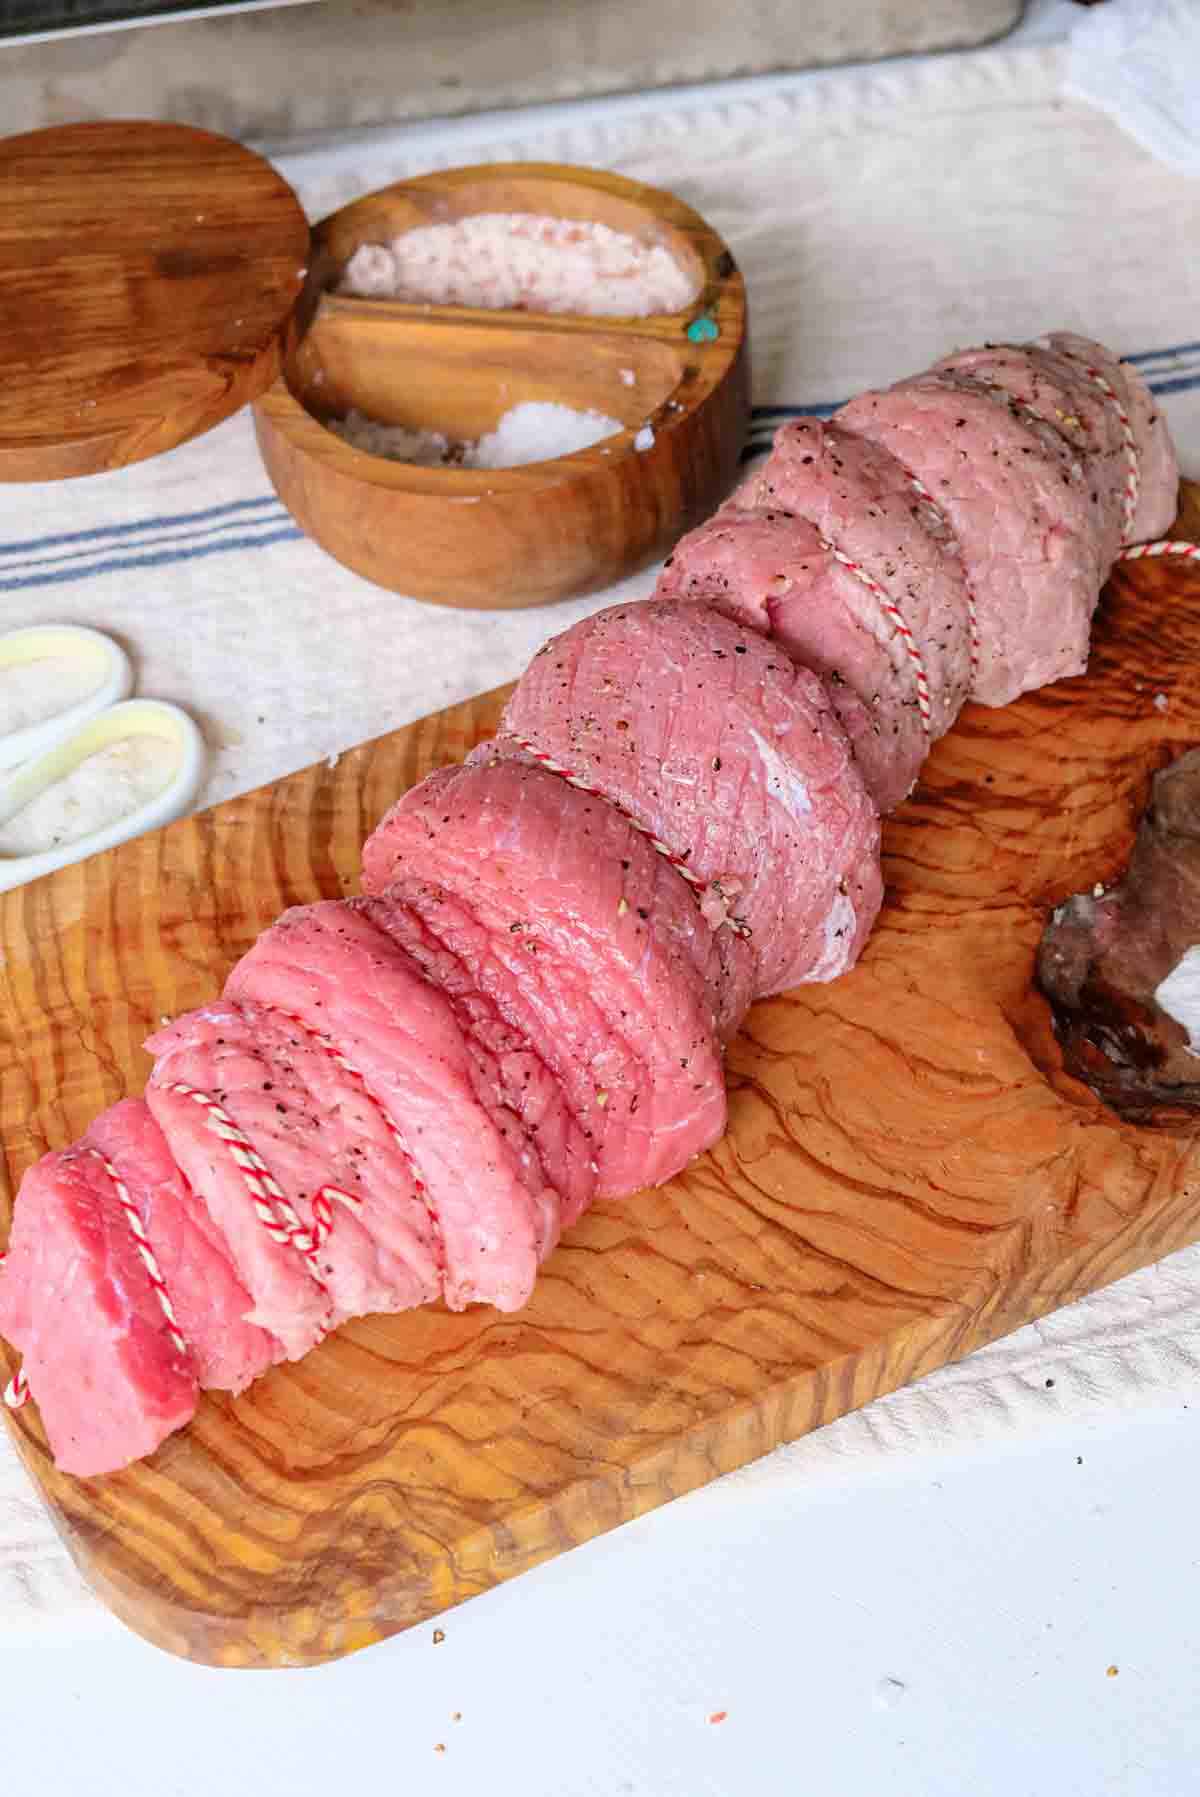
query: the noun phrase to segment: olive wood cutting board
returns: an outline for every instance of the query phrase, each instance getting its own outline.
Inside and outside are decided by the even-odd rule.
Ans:
[[[1098,613],[1091,671],[995,712],[971,706],[928,761],[918,790],[885,827],[887,905],[856,971],[758,1005],[729,1053],[730,1129],[720,1144],[664,1189],[595,1207],[555,1251],[523,1313],[421,1311],[349,1324],[300,1363],[276,1369],[241,1398],[206,1397],[194,1422],[148,1461],[108,1478],[78,1481],[53,1470],[33,1404],[8,1419],[25,1462],[83,1573],[120,1617],[164,1649],[219,1665],[276,1666],[316,1663],[374,1642],[647,1510],[1200,1236],[1200,1154],[1192,1138],[1125,1125],[1063,1073],[1043,1001],[1030,985],[1034,953],[1050,904],[1123,869],[1153,771],[1200,740],[1200,573],[1166,559],[1121,567]],[[35,1156],[80,1134],[94,1113],[142,1084],[150,1064],[139,1044],[158,1021],[215,995],[232,963],[284,906],[354,890],[362,840],[397,793],[489,733],[504,695],[491,693],[0,899],[5,1004],[0,1029],[1,1239],[18,1177]],[[1200,488],[1190,488],[1178,531],[1200,533]]]

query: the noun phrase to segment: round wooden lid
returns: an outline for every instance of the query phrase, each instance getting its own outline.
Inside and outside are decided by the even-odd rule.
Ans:
[[[281,361],[281,335],[302,286],[309,250],[309,227],[294,192],[266,161],[231,140],[189,127],[150,121],[103,121],[53,128],[0,141],[0,339],[4,357],[0,396],[0,481],[50,480],[113,469],[164,451],[210,428],[254,398],[276,377]]]

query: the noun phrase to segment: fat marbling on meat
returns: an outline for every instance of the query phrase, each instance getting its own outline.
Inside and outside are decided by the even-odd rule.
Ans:
[[[877,914],[882,895],[877,814],[818,679],[761,636],[702,601],[668,599],[614,607],[572,626],[537,654],[505,709],[499,742],[510,738],[572,772],[652,832],[702,884],[701,912],[715,928],[746,927],[756,966],[755,997],[807,981],[834,979],[855,961]]]

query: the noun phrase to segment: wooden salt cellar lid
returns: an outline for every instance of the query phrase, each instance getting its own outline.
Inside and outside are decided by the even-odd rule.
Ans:
[[[549,602],[605,587],[661,554],[717,506],[735,480],[749,420],[750,377],[743,279],[727,246],[702,217],[673,195],[603,171],[559,164],[497,163],[425,175],[367,195],[315,226],[307,290],[282,375],[254,406],[259,445],[276,490],[303,529],[337,559],[383,588],[452,606],[497,609]],[[415,228],[478,216],[522,214],[609,227],[649,247],[664,247],[697,285],[693,300],[674,313],[616,317],[413,303],[339,293],[340,274],[361,244],[385,244]],[[507,409],[527,401],[553,402],[619,420],[621,433],[574,453],[506,468],[422,467],[365,453],[325,427],[353,407],[380,422],[472,441],[494,428]]]
[[[291,188],[263,159],[228,139],[190,127],[151,121],[74,123],[0,141],[0,338],[4,351],[4,379],[0,387],[0,481],[44,481],[114,469],[173,447],[221,422],[267,387],[280,368],[282,333],[301,289],[309,253],[308,222]]]

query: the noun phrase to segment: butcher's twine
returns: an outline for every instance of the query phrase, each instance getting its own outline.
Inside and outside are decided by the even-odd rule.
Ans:
[[[216,1133],[227,1142],[250,1192],[256,1213],[274,1240],[297,1249],[333,1312],[333,1301],[314,1258],[333,1227],[333,1200],[357,1209],[362,1200],[334,1186],[324,1184],[313,1197],[313,1227],[306,1229],[252,1144],[214,1097],[178,1081],[166,1088],[207,1108]],[[1098,369],[1068,351],[1113,409],[1120,425],[1127,464],[1123,493],[1123,532],[1120,562],[1168,556],[1200,560],[1200,544],[1171,538],[1136,544],[1130,541],[1140,494],[1140,465],[1132,422],[1116,390]],[[926,668],[916,639],[900,609],[872,576],[834,543],[822,537],[820,545],[868,589],[898,630],[914,669],[921,723],[927,740],[931,737],[931,706]],[[113,1164],[99,1150],[89,1149],[110,1178],[178,1352],[190,1353],[136,1206]],[[518,746],[573,787],[612,805],[683,878],[702,899],[710,888],[677,853],[610,796],[524,738],[515,737]],[[310,1029],[297,1015],[281,1012],[329,1053],[379,1111],[412,1176],[415,1189],[433,1225],[435,1250],[444,1268],[445,1250],[439,1222],[420,1172],[390,1115],[370,1090],[364,1078],[329,1039]],[[972,689],[978,669],[979,645],[976,605],[971,585],[966,582]],[[20,1368],[3,1391],[3,1402],[11,1411],[23,1407],[31,1392]],[[951,529],[940,505],[918,477],[906,469],[912,487]],[[725,921],[736,934],[749,938],[750,928],[732,916]],[[326,1321],[319,1340],[329,1333]],[[8,1257],[0,1253],[0,1268]]]
[[[1086,376],[1100,391],[1118,419],[1122,435],[1127,470],[1123,493],[1123,511],[1122,550],[1131,543],[1134,520],[1140,496],[1140,466],[1135,433],[1128,413],[1117,392],[1101,371],[1071,350],[1063,350],[1066,356],[1080,365]]]
[[[980,656],[980,642],[976,599],[972,585],[967,575],[965,560],[959,546],[959,559],[963,574],[963,582],[967,608],[970,669],[967,696],[975,689]],[[904,471],[915,492],[934,512],[947,534],[957,543],[957,538],[950,521],[934,496],[923,482],[911,471],[905,467]]]
[[[829,540],[821,537],[821,547],[858,579],[877,601],[885,614],[895,625],[914,668],[917,692],[917,702],[926,741],[930,739],[932,732],[931,718],[932,714],[928,680],[924,660],[914,634],[899,608],[884,589],[862,566]]]
[[[208,1112],[210,1127],[226,1143],[249,1191],[255,1212],[272,1240],[283,1246],[291,1246],[301,1255],[314,1282],[327,1301],[328,1313],[318,1339],[328,1334],[334,1304],[316,1258],[324,1235],[322,1224],[306,1230],[288,1199],[251,1142],[220,1103],[210,1094],[178,1081],[165,1083],[165,1090],[190,1100]],[[355,1201],[335,1187],[322,1187],[322,1194],[334,1196],[353,1205]],[[325,1208],[323,1215],[331,1220],[332,1213]]]
[[[22,1371],[18,1369],[3,1392],[3,1403],[11,1410],[17,1410],[27,1402],[29,1395],[29,1387]],[[0,1254],[0,1269],[7,1261],[7,1253]]]
[[[1131,545],[1123,549],[1118,559],[1124,561],[1131,561],[1143,558],[1153,558],[1163,556],[1176,556],[1192,558],[1200,558],[1200,545],[1180,540],[1161,539],[1147,543]]]
[[[1140,495],[1140,465],[1135,434],[1129,416],[1116,391],[1099,370],[1071,351],[1065,349],[1064,354],[1079,363],[1086,375],[1102,393],[1120,422],[1127,464],[1127,474],[1124,489],[1124,518],[1122,546],[1117,560],[1130,561],[1148,557],[1173,556],[1200,559],[1200,546],[1181,540],[1161,539],[1145,543],[1131,543],[1133,524]]]
[[[879,583],[835,544],[822,536],[820,546],[860,580],[872,594],[899,631],[915,670],[919,706],[926,743],[932,739],[931,708],[926,670],[915,636],[896,603]],[[968,696],[975,686],[980,655],[980,645],[975,594],[966,573],[966,564],[960,548],[959,556],[966,600],[970,665]],[[922,480],[903,463],[895,459],[916,494],[933,512],[947,535],[957,543],[953,527],[943,508]]]
[[[686,856],[673,850],[608,793],[599,787],[586,781],[577,773],[560,763],[529,740],[514,735],[511,740],[541,764],[546,770],[563,778],[566,783],[587,794],[602,799],[625,819],[681,876],[701,899],[711,890],[710,884],[701,879],[688,865]],[[724,921],[734,934],[747,938],[752,934],[751,928],[738,918],[727,916]]]
[[[142,1220],[125,1184],[114,1165],[101,1151],[89,1147],[85,1151],[100,1164],[112,1185],[167,1323],[169,1336],[180,1354],[190,1359],[189,1347],[179,1328],[177,1320],[161,1270],[151,1248]]]
[[[417,1195],[429,1217],[433,1232],[433,1243],[435,1258],[443,1272],[447,1264],[445,1246],[439,1218],[419,1168],[391,1115],[368,1085],[364,1075],[349,1061],[331,1039],[312,1029],[298,1014],[282,1011],[278,1014],[298,1026],[318,1046],[331,1056],[339,1067],[352,1079],[379,1114],[408,1169]],[[351,1201],[346,1193],[334,1192],[345,1202]]]
[[[28,1399],[29,1387],[22,1373],[19,1369],[3,1392],[3,1402],[10,1410],[20,1409]],[[7,1259],[7,1253],[0,1253],[0,1269],[4,1266]]]
[[[190,1362],[190,1349],[180,1330],[165,1280],[147,1237],[141,1217],[124,1182],[112,1162],[99,1150],[90,1147],[83,1150],[100,1164],[111,1183],[148,1277],[164,1316],[171,1341],[181,1355]],[[4,1402],[12,1411],[21,1408],[29,1398],[29,1385],[22,1371],[18,1370],[3,1393]],[[0,1266],[8,1258],[0,1255]]]

